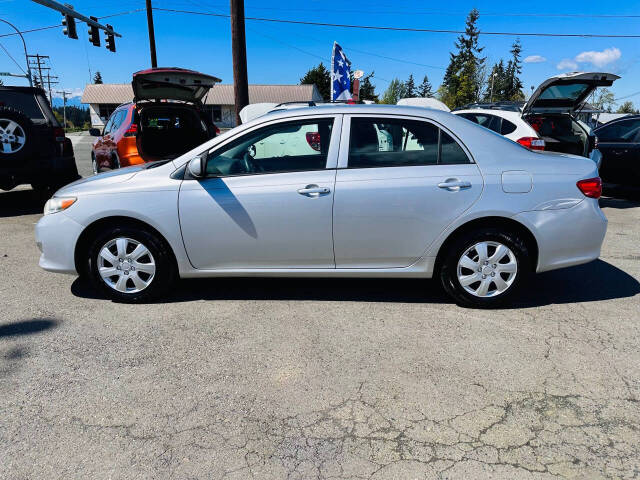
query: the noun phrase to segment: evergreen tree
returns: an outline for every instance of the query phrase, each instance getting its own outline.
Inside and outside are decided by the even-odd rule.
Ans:
[[[428,79],[428,75],[425,75],[422,82],[417,88],[417,96],[425,98],[434,96],[433,95],[432,86]]]
[[[414,80],[412,75],[411,73],[408,79],[404,84],[404,93],[406,98],[412,98],[417,96],[417,92]]]
[[[371,79],[375,72],[371,72],[369,75],[365,76],[360,79],[360,83],[359,98],[361,101],[365,100],[369,100],[373,101],[377,103],[379,100],[378,96],[375,92],[375,85],[372,84]]]
[[[632,102],[630,101],[626,101],[621,105],[617,111],[617,113],[626,113],[631,114],[636,113],[636,111]]]
[[[486,82],[486,89],[484,95],[484,101],[498,101],[505,100],[508,82],[506,70],[504,66],[504,62],[502,59],[493,66],[490,74]]]
[[[319,65],[309,70],[300,80],[300,84],[315,84],[324,101],[331,101],[331,79],[329,70],[321,62]]]
[[[395,77],[390,83],[387,89],[383,94],[383,95],[379,103],[395,105],[402,98],[404,98],[405,88],[403,83]]]
[[[100,71],[96,71],[96,72],[93,79],[93,83],[96,84],[103,84],[103,80]]]
[[[512,56],[507,65],[505,73],[505,82],[503,95],[505,100],[524,100],[525,96],[522,90],[523,86],[522,82],[519,77],[522,72],[522,65],[521,56],[522,46],[519,39],[517,39],[512,46],[510,52]]]
[[[439,91],[442,101],[452,108],[477,101],[481,94],[482,85],[481,72],[486,58],[479,56],[484,49],[478,44],[479,31],[476,25],[480,13],[474,7],[469,14],[466,21],[465,33],[459,36],[455,44],[457,53],[450,53],[450,62],[445,72],[442,85]]]

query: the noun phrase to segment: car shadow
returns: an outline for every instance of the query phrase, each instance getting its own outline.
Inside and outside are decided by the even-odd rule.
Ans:
[[[18,321],[4,324],[0,324],[0,338],[30,335],[38,333],[57,327],[60,323],[60,321],[52,318],[34,318],[34,319]]]
[[[213,278],[180,280],[173,293],[157,303],[177,303],[201,300],[286,300],[410,303],[451,303],[450,298],[442,291],[438,282],[434,280],[412,279],[358,279],[336,278]],[[640,292],[640,283],[634,277],[606,262],[599,260],[588,264],[533,276],[528,287],[507,308],[529,308],[547,305],[586,302],[632,297]],[[71,286],[71,292],[76,296],[95,299],[102,298],[84,280],[76,279]]]
[[[48,197],[41,192],[29,189],[27,190],[17,190],[0,193],[0,218],[28,215],[42,213],[44,205]]]
[[[637,200],[630,199],[624,198],[602,197],[600,198],[599,203],[600,207],[604,208],[627,209],[640,207],[640,194]]]

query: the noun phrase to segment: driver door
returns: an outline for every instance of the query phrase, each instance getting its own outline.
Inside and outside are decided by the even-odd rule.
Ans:
[[[233,269],[334,268],[332,225],[332,208],[342,115],[305,117],[284,121],[277,121],[256,127],[210,150],[206,164],[207,177],[199,180],[185,180],[181,186],[179,198],[179,214],[184,244],[192,265],[199,269]]]

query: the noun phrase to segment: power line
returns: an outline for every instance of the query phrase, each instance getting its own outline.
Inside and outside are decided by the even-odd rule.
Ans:
[[[2,49],[7,55],[16,65],[26,76],[27,74],[27,73],[15,59],[10,53],[4,46],[1,42],[0,45],[0,46]]]
[[[614,99],[614,102],[632,97],[640,94],[640,91],[638,91],[633,93],[632,93],[628,95],[617,98]]]
[[[381,26],[346,24],[342,24],[322,22],[317,22],[257,17],[245,17],[246,20],[266,22],[330,27],[372,30],[395,31],[415,32],[422,33],[435,33],[464,34],[465,30],[432,29],[403,27]],[[508,36],[529,36],[552,37],[604,38],[640,38],[640,34],[636,35],[616,34],[585,34],[530,32],[506,32],[480,31],[479,35]],[[199,12],[195,11],[154,7],[154,10],[175,13],[209,16],[226,18],[230,18],[229,14]]]

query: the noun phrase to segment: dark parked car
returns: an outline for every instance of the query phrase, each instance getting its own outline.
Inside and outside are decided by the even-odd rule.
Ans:
[[[640,186],[640,115],[630,115],[607,123],[595,129],[594,132],[598,139],[599,149],[603,156],[600,171],[600,176],[604,182],[625,185]]]
[[[9,190],[20,184],[31,184],[34,189],[54,190],[79,178],[75,161],[72,143],[65,135],[64,130],[56,119],[42,88],[7,86],[0,86],[0,189]]]

